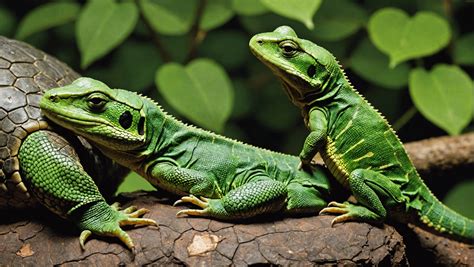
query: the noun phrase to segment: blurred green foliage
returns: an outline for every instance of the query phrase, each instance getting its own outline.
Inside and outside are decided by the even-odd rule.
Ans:
[[[333,52],[345,69],[354,86],[380,110],[395,127],[404,142],[446,134],[459,134],[473,129],[474,93],[474,25],[472,21],[474,2],[462,0],[358,0],[134,0],[47,1],[31,0],[18,0],[0,2],[0,35],[24,40],[64,61],[84,75],[99,79],[114,87],[133,90],[154,98],[169,112],[183,120],[259,146],[294,154],[298,153],[306,133],[298,110],[291,105],[273,74],[250,54],[247,43],[253,34],[272,30],[281,25],[290,25],[303,38],[309,39]],[[464,183],[448,194],[449,202],[461,211],[471,208],[458,203],[474,203],[473,184]],[[119,190],[128,191],[150,185],[139,184],[135,173]]]

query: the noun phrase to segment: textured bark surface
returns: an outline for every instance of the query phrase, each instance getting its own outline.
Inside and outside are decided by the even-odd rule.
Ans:
[[[330,223],[332,216],[316,216],[301,218],[284,218],[278,217],[262,219],[250,222],[234,224],[201,218],[178,218],[174,215],[180,208],[171,206],[169,199],[160,199],[152,195],[135,193],[129,196],[131,200],[123,202],[148,208],[152,211],[145,216],[159,221],[160,228],[150,227],[139,228],[128,231],[138,247],[135,256],[116,240],[102,240],[92,239],[86,243],[86,251],[81,251],[78,241],[78,233],[72,226],[60,221],[54,217],[49,220],[44,214],[38,219],[32,220],[21,218],[14,223],[7,225],[0,225],[0,265],[64,265],[74,263],[105,266],[132,263],[138,265],[151,264],[177,264],[215,266],[234,265],[243,266],[253,264],[272,264],[287,265],[292,263],[305,264],[374,264],[385,263],[391,265],[404,265],[407,261],[403,239],[391,226],[377,227],[360,223],[347,223],[331,228]]]
[[[125,205],[135,205],[152,210],[145,217],[156,219],[161,228],[147,227],[128,230],[138,249],[135,256],[115,239],[91,239],[86,245],[86,251],[81,251],[78,240],[79,232],[69,223],[58,218],[45,210],[39,209],[20,212],[0,212],[0,266],[11,265],[33,265],[37,266],[52,265],[142,265],[146,264],[203,265],[221,266],[226,265],[274,264],[283,265],[293,264],[304,265],[312,264],[323,265],[398,265],[431,266],[435,265],[454,266],[474,266],[474,245],[468,245],[430,234],[416,227],[397,224],[376,226],[363,223],[347,223],[330,227],[331,216],[318,216],[295,218],[267,217],[245,222],[230,223],[202,218],[176,218],[175,214],[181,207],[172,207],[171,203],[177,198],[157,192],[152,193],[135,193],[120,197],[119,201]],[[464,136],[432,139],[407,145],[410,155],[423,174],[429,174],[434,169],[442,173],[457,173],[458,168],[469,170],[473,170],[474,134],[469,134]]]

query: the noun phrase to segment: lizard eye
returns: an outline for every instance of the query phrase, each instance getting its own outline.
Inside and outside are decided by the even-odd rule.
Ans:
[[[284,40],[286,41],[282,41],[279,45],[282,50],[282,52],[285,57],[291,57],[295,55],[298,50],[298,45],[294,42],[290,40]]]
[[[104,97],[100,95],[91,95],[87,100],[88,107],[93,111],[101,111],[104,107],[106,103],[106,99],[102,98]]]

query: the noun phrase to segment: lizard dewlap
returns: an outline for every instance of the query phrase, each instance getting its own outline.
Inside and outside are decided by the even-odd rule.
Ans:
[[[332,202],[321,212],[339,215],[332,221],[335,223],[354,220],[365,221],[383,221],[388,215],[405,221],[414,222],[436,232],[447,234],[455,238],[470,242],[474,242],[474,221],[457,214],[437,200],[421,179],[397,136],[383,116],[375,109],[353,88],[333,55],[325,49],[307,40],[298,38],[294,30],[287,26],[281,26],[272,32],[257,34],[250,41],[250,47],[253,54],[274,72],[281,81],[291,101],[301,109],[306,125],[311,132],[307,137],[300,155],[301,162],[304,166],[319,152],[330,171],[340,183],[350,190],[357,200],[358,204]]]

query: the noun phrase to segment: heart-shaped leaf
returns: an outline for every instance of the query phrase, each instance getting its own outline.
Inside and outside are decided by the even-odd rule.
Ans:
[[[171,35],[182,35],[188,32],[190,29],[194,20],[198,2],[195,0],[186,0],[185,3],[183,1],[169,0],[151,1],[153,0],[140,0],[139,2],[141,10],[145,18],[154,30],[162,34]]]
[[[21,22],[15,38],[24,39],[28,36],[34,33],[38,32],[57,26],[61,25],[74,20],[79,12],[80,7],[77,3],[61,2],[56,3],[48,3],[40,6],[36,8],[29,12]]]
[[[434,13],[430,12],[418,12],[415,16],[411,18],[402,10],[394,8],[385,8],[379,10],[372,15],[369,21],[368,28],[370,38],[377,48],[390,56],[390,66],[393,67],[399,63],[411,59],[430,55],[435,53],[447,45],[450,39],[451,33],[449,25],[445,19]]]
[[[205,8],[203,12],[202,17],[200,21],[200,28],[207,31],[211,30],[225,23],[233,17],[234,13],[232,8],[232,4],[230,0],[207,0]]]
[[[325,1],[322,3],[317,15],[314,20],[315,25],[314,34],[319,39],[327,41],[333,41],[340,40],[354,33],[366,23],[367,17],[366,11],[353,1],[345,0],[332,0],[330,1]]]
[[[410,69],[407,63],[402,63],[393,68],[389,68],[388,65],[389,60],[387,56],[376,49],[370,41],[366,38],[358,45],[351,56],[350,63],[351,69],[360,76],[373,83],[380,86],[391,89],[398,89],[404,87],[408,82],[408,77]]]
[[[318,9],[322,1],[320,0],[260,0],[268,9],[277,14],[288,18],[297,20],[305,24],[307,28],[312,29],[314,28],[313,19],[314,15]]]
[[[418,110],[429,120],[452,135],[459,134],[464,127],[471,121],[473,113],[474,103],[474,94],[473,83],[469,76],[457,66],[451,66],[442,64],[438,64],[429,72],[421,68],[414,69],[410,74],[409,81],[409,88],[411,97]]]
[[[234,11],[240,15],[248,16],[252,16],[259,15],[264,13],[268,10],[261,2],[254,0],[232,0],[232,6]]]
[[[193,122],[201,126],[218,132],[222,131],[232,109],[233,97],[233,89],[230,80],[222,67],[213,61],[208,59],[196,59],[185,66],[175,63],[169,63],[163,66],[157,71],[155,81],[159,90],[167,102],[180,113]]]
[[[116,3],[111,0],[99,0],[95,1],[89,1],[84,8],[80,15],[77,23],[76,34],[78,44],[81,54],[81,65],[84,69],[93,62],[106,54],[125,40],[132,31],[138,19],[138,11],[135,4],[131,2]]]

